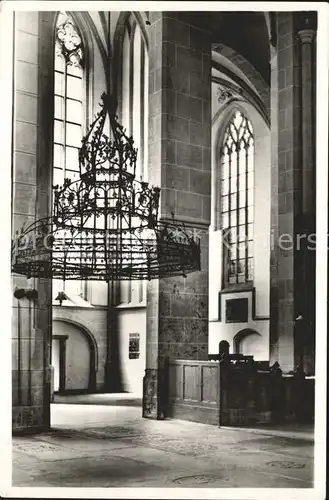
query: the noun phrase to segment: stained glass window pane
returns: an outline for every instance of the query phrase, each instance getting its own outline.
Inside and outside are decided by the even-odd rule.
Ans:
[[[55,70],[60,71],[64,73],[65,69],[65,60],[63,56],[59,54],[58,53],[55,57]],[[57,49],[60,50],[60,49],[61,48]]]
[[[65,102],[63,97],[61,97],[55,96],[55,101],[54,114],[55,118],[62,120],[64,120],[65,114]]]
[[[228,212],[229,208],[229,197],[227,196],[223,196],[222,199],[222,212]]]
[[[249,172],[253,170],[254,166],[253,164],[254,162],[254,150],[253,146],[250,146],[248,152],[248,167],[247,169]]]
[[[82,147],[81,146],[82,133],[81,126],[68,123],[66,123],[66,137],[67,145],[78,147]]]
[[[67,97],[71,98],[82,101],[82,80],[78,78],[68,76],[67,79]]]
[[[54,159],[53,157],[54,166],[55,168],[59,168],[63,169],[64,159],[64,147],[60,145],[55,144],[54,147]]]
[[[232,177],[230,181],[230,189],[231,193],[236,193],[237,189],[237,177]]]
[[[105,218],[106,217],[102,216],[97,219],[96,220],[96,227],[100,229],[104,228],[105,226]]]
[[[239,174],[241,174],[241,175],[245,173],[246,165],[246,153],[244,149],[242,148],[239,155]]]
[[[234,245],[236,243],[237,239],[237,231],[236,227],[232,227],[230,232],[231,236],[231,241]]]
[[[225,142],[226,150],[229,155],[231,155],[233,149],[234,143],[231,133],[230,127],[228,127],[228,130],[226,134]]]
[[[79,177],[79,172],[77,171],[72,171],[67,169],[66,172],[66,178],[68,178],[72,180],[77,180]]]
[[[254,221],[254,207],[252,206],[250,207],[248,207],[248,222],[251,223]]]
[[[67,99],[67,115],[66,119],[71,122],[82,124],[82,103],[78,101],[70,100],[72,99]]]
[[[232,210],[236,210],[237,208],[237,194],[231,194],[230,199],[230,209]]]
[[[246,187],[246,176],[244,175],[239,175],[239,191],[245,191]]]
[[[65,88],[65,78],[64,74],[60,73],[59,74],[56,70],[55,75],[55,94],[59,95],[64,96]]]
[[[244,274],[245,272],[245,259],[239,259],[238,261],[237,268],[238,274]]]
[[[241,207],[245,207],[246,203],[246,194],[245,190],[240,190],[239,193],[239,206]]]
[[[253,187],[254,183],[254,179],[253,172],[248,172],[247,179],[248,189]]]
[[[246,250],[245,242],[241,242],[243,243],[239,243],[238,247],[240,260],[241,259],[243,259],[245,254],[245,248]]]
[[[62,186],[64,181],[64,172],[62,168],[54,168],[53,175],[53,185],[58,185]]]
[[[68,75],[72,75],[77,77],[82,78],[83,74],[83,72],[82,68],[78,65],[67,64],[67,71]]]
[[[241,225],[245,225],[245,210],[244,208],[239,210],[239,224]]]
[[[54,122],[54,140],[56,143],[60,143],[63,144],[64,142],[64,126],[63,122],[56,120]]]
[[[75,170],[75,171],[79,170],[79,162],[78,157],[79,151],[77,148],[67,147],[65,152],[66,156],[66,168],[71,170]]]
[[[233,152],[231,156],[231,177],[236,177],[237,175],[237,156],[236,152]]]
[[[222,227],[225,228],[229,227],[229,214],[227,211],[226,213],[222,213]]]
[[[248,205],[250,206],[254,204],[254,190],[252,189],[248,189],[247,195],[248,197]]]
[[[236,210],[232,210],[234,211],[231,211],[230,216],[231,214],[231,227],[235,227],[237,224],[237,214]]]
[[[242,242],[240,241],[245,241],[246,235],[246,227],[245,225],[241,225],[239,226],[238,227],[239,241]]]

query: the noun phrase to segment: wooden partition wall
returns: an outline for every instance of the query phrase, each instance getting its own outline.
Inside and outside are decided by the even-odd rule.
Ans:
[[[170,417],[215,425],[219,425],[219,362],[183,360],[170,360],[169,365],[169,393],[168,416]]]
[[[298,372],[288,375],[283,375],[278,363],[270,367],[268,362],[254,362],[252,356],[230,355],[218,361],[168,360],[168,385],[167,416],[180,419],[220,426],[248,426],[256,424],[270,424],[288,421],[307,422],[312,422],[314,417],[314,380],[307,380],[303,372]]]

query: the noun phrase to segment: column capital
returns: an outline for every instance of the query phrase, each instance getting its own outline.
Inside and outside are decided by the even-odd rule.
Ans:
[[[302,43],[303,44],[307,43],[310,44],[312,43],[315,37],[316,33],[316,31],[312,29],[302,29],[304,30],[299,30],[297,33],[299,38]]]

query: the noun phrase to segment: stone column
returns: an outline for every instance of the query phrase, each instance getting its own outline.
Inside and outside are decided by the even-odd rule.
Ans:
[[[166,359],[207,359],[208,351],[208,228],[210,220],[211,154],[211,53],[210,34],[198,26],[198,15],[190,17],[188,22],[183,12],[151,12],[149,31],[150,43],[149,66],[149,183],[161,186],[160,212],[162,218],[170,218],[173,212],[178,222],[184,222],[189,229],[198,232],[201,238],[201,271],[193,273],[184,278],[169,278],[151,282],[148,287],[147,302],[147,350],[144,382],[143,417],[160,419],[165,417],[167,388]]]
[[[273,121],[271,125],[272,147],[272,173],[271,218],[272,222],[271,283],[270,301],[271,305],[270,340],[270,363],[278,362],[284,372],[295,368],[295,317],[299,302],[300,278],[301,268],[298,262],[299,256],[295,250],[295,242],[299,217],[301,210],[301,166],[299,76],[299,65],[296,55],[296,49],[297,41],[295,36],[294,13],[277,13],[277,49],[272,58],[272,76],[271,105]]]
[[[314,293],[315,271],[315,242],[313,237],[315,228],[315,171],[314,128],[315,118],[313,41],[315,36],[315,30],[311,31],[307,14],[289,13],[277,13],[277,53],[272,60],[272,121],[271,125],[272,143],[272,241],[271,264],[271,296],[270,353],[271,363],[278,361],[283,371],[292,370],[300,366],[308,373],[312,373],[314,369]]]
[[[314,351],[315,329],[314,325],[315,313],[315,242],[314,234],[315,230],[315,111],[314,52],[315,29],[304,29],[297,32],[300,44],[301,88],[301,107],[302,175],[302,205],[301,226],[305,236],[301,250],[302,254],[301,258],[303,269],[303,288],[304,292],[298,330],[300,341],[298,347],[299,363],[307,373],[314,374]]]
[[[279,237],[278,218],[278,125],[278,71],[277,67],[278,63],[277,48],[271,45],[271,85],[270,83],[271,113],[271,238],[270,261],[270,362],[273,363],[278,359],[278,268],[278,241]]]
[[[302,193],[302,206],[304,214],[314,214],[315,206],[315,183],[314,160],[314,140],[315,118],[314,107],[315,101],[313,91],[314,79],[313,53],[314,49],[315,31],[310,29],[307,29],[298,31],[298,35],[301,43],[301,61],[300,59],[301,69],[302,123],[302,168],[303,172]]]
[[[13,150],[13,233],[22,226],[24,222],[28,224],[49,214],[52,159],[52,112],[53,92],[51,83],[52,67],[52,36],[53,16],[49,21],[36,12],[16,12],[15,17],[15,55],[14,90],[15,96]],[[13,297],[12,332],[12,377],[13,431],[30,429],[39,430],[50,427],[50,404],[51,382],[50,357],[51,347],[51,280],[31,279],[13,275],[13,294],[16,288],[26,291],[23,296]],[[32,297],[25,293],[29,290],[37,290],[37,296]],[[55,13],[47,13],[49,18]]]

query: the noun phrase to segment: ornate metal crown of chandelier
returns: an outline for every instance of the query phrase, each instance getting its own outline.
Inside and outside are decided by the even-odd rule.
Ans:
[[[158,220],[160,189],[136,180],[136,169],[137,151],[134,146],[132,137],[127,137],[115,114],[113,101],[103,93],[101,108],[82,143],[79,153],[79,180],[65,179],[63,186],[53,186],[54,203],[53,215],[35,222],[15,235],[12,254],[12,271],[30,277],[58,278],[65,280],[73,279],[104,280],[148,279],[185,274],[200,269],[200,243],[174,220],[167,222]]]

